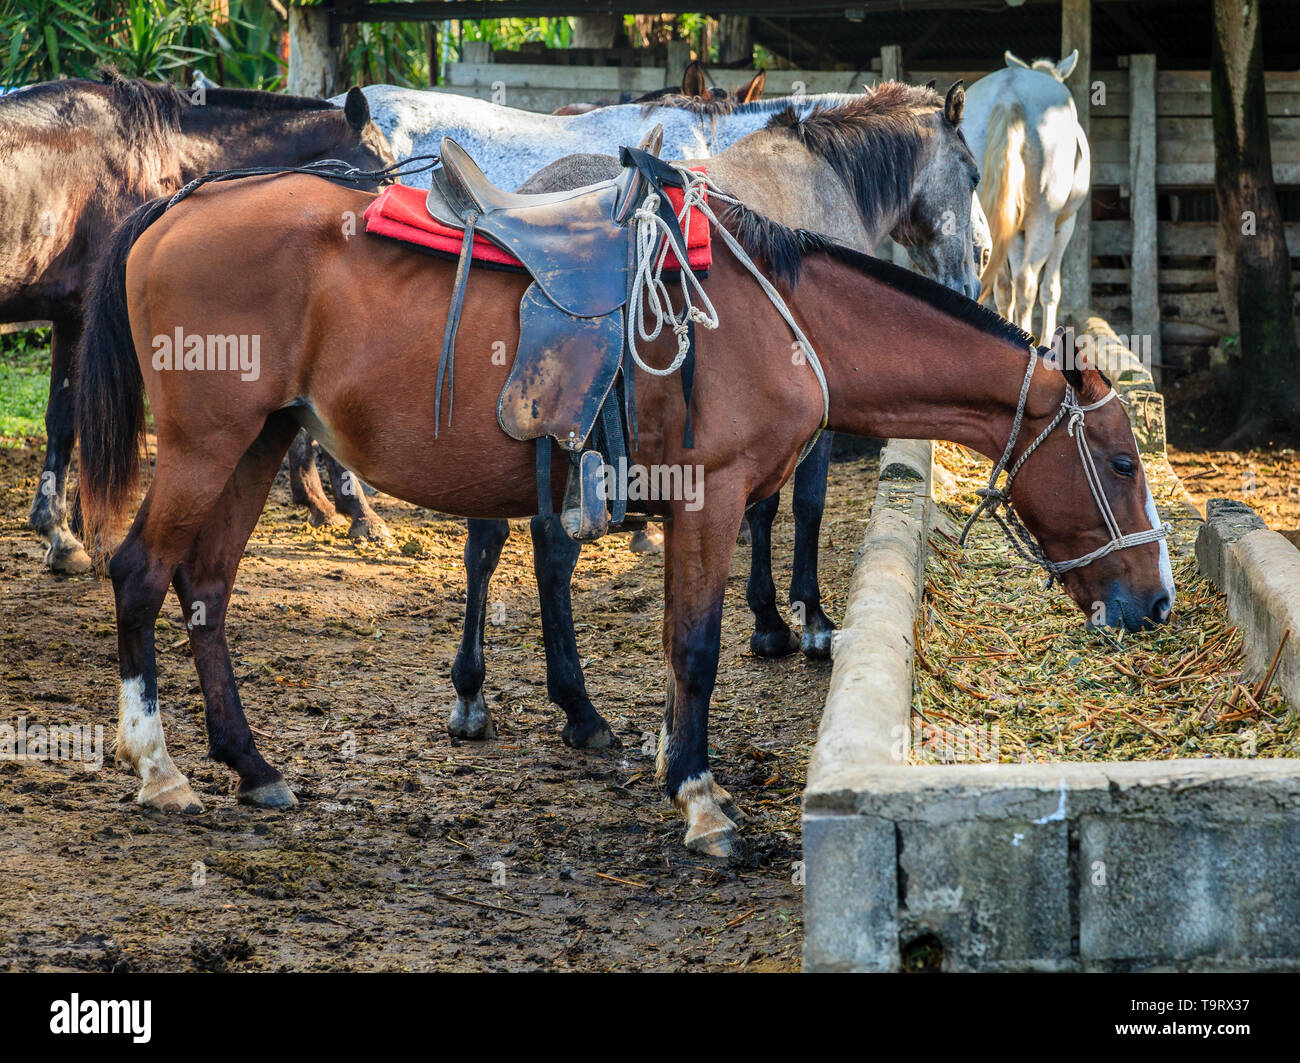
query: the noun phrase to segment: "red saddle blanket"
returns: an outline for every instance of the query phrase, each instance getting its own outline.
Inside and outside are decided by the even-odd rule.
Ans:
[[[394,184],[378,195],[363,213],[367,232],[414,244],[453,256],[459,256],[463,239],[463,230],[444,226],[429,215],[425,205],[426,190]],[[696,208],[691,212],[687,246],[690,267],[696,272],[707,271],[711,265],[711,233],[707,218]],[[498,266],[524,268],[520,260],[476,233],[472,253],[473,260]],[[684,194],[681,188],[669,187],[665,190],[676,212],[680,212]],[[676,255],[670,250],[665,263],[665,269],[681,269]]]

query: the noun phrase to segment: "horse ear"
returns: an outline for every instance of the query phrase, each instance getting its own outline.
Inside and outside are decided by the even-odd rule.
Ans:
[[[1007,67],[1020,67],[1028,69],[1030,65],[1013,54],[1009,49],[1004,52],[1004,59]]]
[[[353,86],[348,92],[345,100],[344,109],[346,118],[352,129],[359,132],[370,122],[370,114],[368,102],[363,92],[359,87]]]
[[[926,88],[932,91],[936,89],[937,83],[937,79],[933,78],[926,83]]]
[[[736,94],[740,103],[750,103],[761,99],[764,90],[766,74],[765,70],[761,70]]]
[[[964,84],[963,80],[958,80],[949,88],[944,105],[944,117],[955,127],[959,126],[964,110],[965,99]]]
[[[1063,82],[1068,78],[1075,68],[1079,54],[1077,47],[1067,56],[1059,61],[1054,68],[1057,79]]]
[[[709,94],[703,67],[699,60],[692,60],[686,68],[683,77],[681,88],[682,95],[692,98],[707,98]]]

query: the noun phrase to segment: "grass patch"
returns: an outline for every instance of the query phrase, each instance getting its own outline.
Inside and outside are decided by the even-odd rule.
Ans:
[[[50,369],[50,328],[0,335],[0,446],[19,447],[28,445],[34,437],[40,443],[44,437],[44,419]]]

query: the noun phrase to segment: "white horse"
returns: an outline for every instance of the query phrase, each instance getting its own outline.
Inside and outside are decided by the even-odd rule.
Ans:
[[[1078,50],[1058,62],[1037,59],[1031,66],[1006,51],[1006,67],[977,81],[967,90],[964,132],[975,158],[982,161],[979,194],[991,230],[992,254],[982,276],[982,301],[992,299],[1000,313],[1030,333],[1036,297],[1042,305],[1042,337],[1053,336],[1061,293],[1060,271],[1063,255],[1075,227],[1075,215],[1087,196],[1090,183],[1090,151],[1071,96],[1063,83],[1076,66]]]
[[[668,101],[611,105],[578,115],[558,116],[531,112],[449,92],[407,89],[384,84],[364,87],[372,118],[384,133],[398,159],[423,154],[437,154],[443,136],[450,136],[471,154],[490,179],[502,187],[515,188],[538,170],[562,157],[577,153],[617,154],[620,146],[637,144],[656,123],[664,128],[662,156],[669,159],[701,159],[715,154],[766,125],[774,116],[792,106],[800,118],[816,107],[844,104],[858,95],[831,93],[757,100],[726,107],[675,107]],[[423,172],[403,182],[427,188],[431,176]]]

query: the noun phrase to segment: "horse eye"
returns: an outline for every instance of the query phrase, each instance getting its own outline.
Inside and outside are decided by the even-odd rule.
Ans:
[[[1112,468],[1118,475],[1126,477],[1132,477],[1135,472],[1135,466],[1131,459],[1126,456],[1122,455],[1112,459],[1110,464]]]

